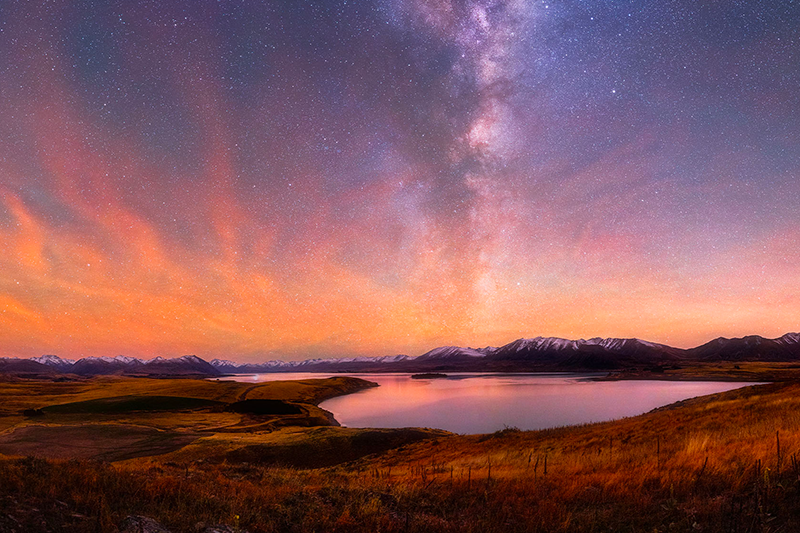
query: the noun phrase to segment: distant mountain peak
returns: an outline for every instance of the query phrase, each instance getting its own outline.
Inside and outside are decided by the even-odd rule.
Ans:
[[[218,368],[223,367],[233,367],[233,368],[241,366],[241,364],[228,360],[224,360],[216,358],[208,362],[213,366]]]
[[[566,349],[573,350],[577,348],[577,341],[570,340],[556,337],[544,337],[539,336],[532,338],[521,338],[499,348],[494,348],[493,351],[508,349],[519,352],[520,351],[533,349],[550,350],[564,350]]]
[[[786,344],[800,344],[800,333],[787,333],[775,340]]]
[[[479,348],[448,346],[435,348],[419,356],[398,355],[375,357],[358,356],[329,359],[319,358],[297,361],[274,360],[261,363],[241,363],[217,358],[208,362],[194,354],[170,359],[159,356],[147,361],[122,355],[111,357],[90,356],[75,361],[50,354],[23,360],[10,358],[0,358],[5,368],[47,369],[51,372],[67,372],[85,375],[113,374],[160,375],[218,375],[222,373],[297,372],[428,371],[531,371],[554,370],[604,370],[696,361],[800,361],[800,333],[791,332],[774,340],[755,335],[729,339],[722,336],[691,349],[680,349],[635,338],[609,338],[597,337],[575,340],[553,337],[519,338],[503,346]]]
[[[196,363],[199,362],[206,363],[206,361],[195,355],[186,355],[182,356],[177,359],[181,361],[192,362]]]
[[[113,358],[114,361],[120,362],[124,364],[140,364],[144,362],[137,358],[122,355],[118,355]]]
[[[484,357],[488,354],[482,349],[465,348],[456,346],[444,346],[429,351],[424,354],[414,359],[416,360],[437,359],[445,359],[457,357],[466,357],[479,358]]]
[[[48,354],[38,357],[31,357],[30,360],[38,363],[47,365],[52,366],[67,366],[72,365],[76,362],[75,360],[62,358],[56,355]]]

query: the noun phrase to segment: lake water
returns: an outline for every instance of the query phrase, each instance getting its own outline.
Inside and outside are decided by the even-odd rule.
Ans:
[[[604,374],[496,374],[454,373],[445,378],[433,379],[411,379],[410,374],[347,374],[379,383],[379,387],[325,401],[320,406],[331,412],[344,427],[433,427],[460,433],[488,433],[511,426],[529,430],[603,421],[641,414],[661,406],[692,397],[720,392],[755,384],[738,382],[616,381],[595,381],[591,379]],[[342,374],[293,373],[289,374],[260,374],[235,376],[235,380],[252,382],[329,377]]]

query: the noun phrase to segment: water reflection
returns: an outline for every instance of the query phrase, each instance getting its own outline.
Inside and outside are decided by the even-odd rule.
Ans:
[[[410,378],[410,374],[351,374],[378,383],[380,387],[326,401],[320,406],[330,411],[344,427],[435,427],[459,433],[486,433],[513,426],[523,429],[537,429],[602,421],[640,414],[660,406],[692,397],[735,389],[752,383],[730,382],[622,381],[593,381],[590,374],[449,374],[447,378],[419,380]],[[337,375],[299,373],[295,374],[262,374],[236,377],[242,381],[266,381],[278,379],[304,379]]]

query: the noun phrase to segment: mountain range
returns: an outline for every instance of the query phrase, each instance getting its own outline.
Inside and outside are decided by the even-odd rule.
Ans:
[[[170,359],[160,358],[145,360],[119,355],[115,357],[88,357],[77,360],[63,359],[55,355],[46,355],[28,359],[0,358],[0,373],[29,374],[73,374],[82,376],[119,374],[142,376],[215,376],[237,373],[320,372],[374,372],[489,371],[493,372],[546,371],[607,371],[631,368],[655,369],[659,367],[697,362],[747,361],[782,362],[800,361],[800,333],[788,333],[775,339],[752,336],[730,339],[721,337],[694,348],[682,349],[636,339],[598,338],[574,340],[550,337],[519,339],[500,347],[473,348],[452,346],[439,347],[416,357],[404,355],[326,359],[311,359],[300,361],[272,361],[256,364],[217,359],[208,362],[194,355]]]
[[[115,357],[88,357],[77,360],[63,359],[55,355],[45,355],[28,359],[8,358],[0,358],[0,373],[25,374],[72,374],[82,376],[108,375],[155,376],[214,376],[222,373],[206,361],[194,355],[189,355],[177,358],[167,359],[159,357],[149,360],[144,360],[120,355]]]

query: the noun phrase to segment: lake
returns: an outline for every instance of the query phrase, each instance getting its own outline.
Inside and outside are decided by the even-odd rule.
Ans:
[[[645,413],[655,408],[688,398],[730,390],[753,384],[741,382],[654,381],[650,380],[596,381],[592,379],[605,374],[496,374],[452,373],[447,378],[429,379],[411,379],[411,374],[346,374],[379,383],[379,387],[325,401],[320,406],[331,412],[344,427],[430,427],[468,434],[493,432],[508,427],[530,430],[611,420]],[[292,373],[288,374],[255,374],[234,376],[237,381],[259,382],[264,381],[331,377],[343,374]]]

